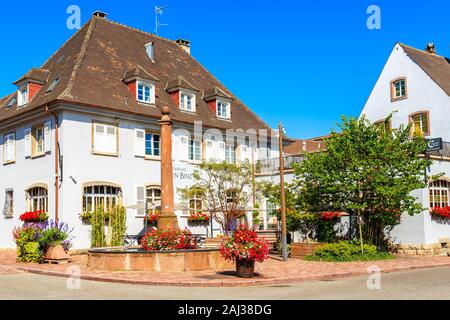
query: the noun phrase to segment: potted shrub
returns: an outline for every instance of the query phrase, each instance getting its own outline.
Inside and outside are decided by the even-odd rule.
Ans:
[[[250,278],[254,276],[255,261],[262,263],[262,262],[268,258],[269,246],[267,242],[258,238],[256,232],[252,231],[245,225],[240,225],[233,234],[224,237],[221,246],[220,251],[223,257],[227,260],[236,262],[236,273],[237,277]]]
[[[252,214],[252,218],[253,218],[252,222],[254,230],[255,231],[259,231],[260,229],[261,220],[260,219],[260,212],[258,210],[254,210]],[[258,209],[259,209],[259,205],[257,204],[255,204],[255,208]]]
[[[18,227],[14,229],[13,234],[14,241],[16,242],[17,248],[17,261],[20,262],[28,263],[32,262],[36,263],[40,263],[42,259],[42,251],[39,244],[39,239],[42,233],[42,226],[38,224],[30,224],[22,227]]]
[[[39,239],[39,243],[44,253],[44,260],[55,260],[57,261],[68,260],[69,256],[68,255],[69,250],[72,244],[68,225],[64,223],[60,223],[58,224],[52,221],[51,221],[47,227],[43,230],[41,235]]]

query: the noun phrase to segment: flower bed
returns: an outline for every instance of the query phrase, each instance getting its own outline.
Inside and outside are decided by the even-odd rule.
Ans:
[[[143,249],[147,251],[157,251],[180,250],[184,250],[197,249],[197,244],[192,237],[192,233],[188,230],[173,230],[163,233],[159,233],[155,228],[144,236],[141,242]]]
[[[258,238],[257,233],[250,230],[246,225],[240,225],[232,235],[225,237],[222,242],[220,250],[223,257],[229,261],[240,260],[251,260],[259,262],[262,262],[268,258],[269,248],[268,242]]]
[[[204,213],[191,213],[190,217],[188,218],[188,222],[209,222],[210,219],[208,214]]]
[[[48,216],[45,212],[41,211],[35,211],[31,212],[26,212],[20,216],[20,220],[23,222],[28,223],[36,223],[43,222],[48,220]]]
[[[449,219],[450,217],[450,206],[446,206],[448,207],[439,208],[441,207],[432,208],[430,213],[433,217]]]

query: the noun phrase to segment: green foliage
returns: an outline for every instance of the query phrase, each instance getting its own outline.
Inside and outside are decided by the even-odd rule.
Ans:
[[[126,209],[122,206],[117,206],[107,211],[106,213],[102,207],[98,207],[91,215],[90,224],[91,222],[91,247],[98,248],[109,246],[122,246],[127,229],[126,222]],[[105,232],[105,225],[108,224],[108,233]]]
[[[40,263],[42,260],[42,256],[43,254],[40,248],[40,244],[37,242],[27,242],[22,246],[18,246],[18,258],[19,262],[30,263]]]
[[[194,172],[193,177],[196,183],[192,186],[187,188],[179,188],[178,191],[184,201],[191,199],[194,195],[203,194],[202,204],[204,211],[210,213],[212,218],[221,225],[222,229],[229,231],[231,219],[242,217],[246,210],[248,203],[250,203],[253,197],[252,186],[252,170],[250,164],[247,162],[239,164],[232,164],[225,162],[220,163],[212,162],[204,162],[198,165],[198,169]]]
[[[331,221],[320,221],[317,225],[316,234],[316,238],[318,242],[325,243],[330,243],[335,242],[337,237],[337,233],[335,227],[336,223],[336,219]]]
[[[372,261],[390,259],[394,259],[394,257],[388,253],[384,252],[379,252],[374,245],[364,245],[364,253],[361,252],[361,247],[358,242],[350,241],[343,241],[336,243],[328,244],[323,247],[316,250],[314,255],[304,258],[309,261],[339,262],[360,261]]]
[[[414,215],[422,212],[424,208],[410,192],[427,186],[423,174],[432,161],[419,156],[426,149],[426,141],[422,138],[411,138],[410,131],[410,126],[406,128],[402,127],[389,131],[370,123],[363,117],[359,119],[343,117],[341,127],[342,133],[338,134],[334,133],[326,140],[327,152],[308,154],[303,162],[294,165],[295,179],[291,192],[297,194],[296,205],[301,207],[303,211],[310,212],[340,211],[347,212],[355,216],[361,214],[365,219],[365,223],[363,235],[365,240],[380,246],[385,243],[388,230],[400,222],[400,213]]]
[[[106,215],[102,207],[98,207],[93,213],[91,217],[91,247],[96,248],[106,247],[105,224],[105,215]]]
[[[126,233],[127,228],[126,223],[126,210],[124,207],[120,206],[113,209],[113,211],[111,224],[112,226],[112,231],[111,246],[122,246],[123,244],[123,240]]]
[[[259,225],[261,221],[260,220],[260,214],[259,210],[254,210],[252,214],[253,222],[253,224],[257,224]],[[260,208],[259,204],[255,204],[255,209],[259,209]]]
[[[41,237],[39,238],[39,242],[42,248],[48,248],[49,246],[53,246],[62,245],[64,241],[68,239],[69,236],[68,233],[64,232],[55,226],[54,228],[48,228],[43,231]]]

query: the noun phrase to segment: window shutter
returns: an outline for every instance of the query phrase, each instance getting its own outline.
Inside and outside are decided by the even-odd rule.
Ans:
[[[25,128],[24,146],[24,150],[25,158],[27,158],[31,157],[32,152],[31,135],[31,128],[27,128],[26,130]]]
[[[205,153],[205,157],[206,161],[209,161],[214,160],[215,157],[214,152],[214,141],[210,140],[206,140],[206,145],[205,149],[206,149]]]
[[[14,136],[13,134],[9,136],[7,150],[8,148],[7,154],[8,156],[7,161],[14,161],[15,159],[15,134]]]
[[[51,123],[52,122],[48,121],[44,123],[44,147],[45,152],[51,152]]]
[[[225,161],[225,142],[218,142],[218,155],[217,159],[222,162]]]
[[[175,135],[172,135],[172,156],[173,160],[179,160],[179,137]],[[161,148],[163,147],[161,144]]]
[[[145,216],[145,187],[141,186],[138,186],[137,189],[137,215],[140,216]]]
[[[189,138],[186,136],[180,136],[180,141],[179,150],[180,154],[179,159],[182,160],[187,161],[189,158]]]
[[[135,132],[135,156],[140,157],[144,157],[145,155],[145,150],[146,146],[145,143],[146,143],[145,138],[145,130],[140,129],[136,129]]]
[[[99,151],[99,152],[103,151],[104,147],[104,142],[103,142],[105,134],[105,126],[102,124],[95,123],[94,126],[94,151]]]

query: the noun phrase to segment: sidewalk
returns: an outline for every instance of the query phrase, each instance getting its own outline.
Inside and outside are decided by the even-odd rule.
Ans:
[[[292,260],[285,262],[275,259],[270,259],[262,264],[257,264],[256,268],[257,276],[252,279],[241,279],[234,276],[233,270],[224,273],[204,272],[162,273],[127,272],[109,272],[91,269],[86,266],[87,256],[71,256],[71,263],[67,265],[31,264],[16,263],[14,252],[0,252],[0,275],[21,272],[27,272],[51,276],[70,277],[79,272],[81,279],[106,282],[135,284],[159,286],[170,286],[203,287],[207,286],[222,287],[229,287],[262,285],[285,284],[295,282],[322,280],[332,280],[368,274],[366,270],[370,267],[378,267],[384,273],[412,270],[417,269],[441,267],[446,266],[450,267],[450,257],[403,257],[392,260],[366,262],[334,263],[310,262],[299,260]]]

